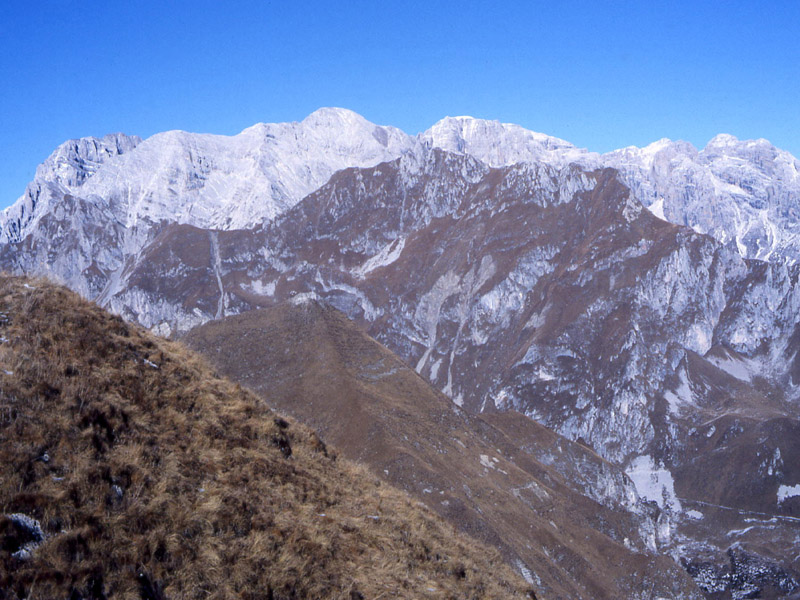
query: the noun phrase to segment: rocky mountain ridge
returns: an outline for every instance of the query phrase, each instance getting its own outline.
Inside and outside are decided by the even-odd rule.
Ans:
[[[643,498],[656,502],[662,514],[657,544],[690,566],[698,554],[716,556],[713,587],[725,585],[730,541],[760,556],[793,547],[798,535],[792,498],[778,499],[798,479],[795,462],[798,421],[793,388],[796,269],[780,263],[743,260],[736,251],[692,230],[661,221],[637,204],[615,170],[585,172],[575,165],[558,170],[544,164],[492,169],[475,159],[435,150],[421,159],[412,155],[373,168],[344,170],[275,222],[255,230],[211,233],[187,226],[165,228],[131,273],[126,291],[110,299],[116,311],[165,332],[180,331],[183,323],[209,319],[203,315],[239,313],[291,298],[318,297],[348,313],[460,405],[472,411],[517,409],[572,439],[588,442],[607,458],[625,467]],[[704,473],[713,473],[718,485],[709,487]],[[782,559],[775,559],[779,569],[793,568]],[[797,576],[786,575],[791,590]],[[721,531],[707,523],[724,523]]]
[[[233,137],[172,131],[158,134],[145,141],[122,134],[64,142],[40,167],[22,198],[0,214],[0,243],[18,242],[35,229],[38,217],[53,211],[64,195],[91,198],[94,204],[107,203],[124,227],[144,229],[142,223],[177,222],[205,228],[229,230],[252,227],[276,217],[327,181],[336,170],[356,166],[370,166],[430,147],[468,154],[495,168],[522,162],[542,162],[559,167],[575,162],[586,168],[614,167],[620,170],[639,201],[661,218],[708,233],[724,243],[731,241],[745,258],[797,260],[798,251],[795,200],[800,192],[800,163],[789,153],[775,148],[765,140],[740,141],[729,135],[718,135],[700,152],[690,144],[663,139],[644,148],[629,147],[599,156],[563,140],[524,129],[517,125],[464,117],[446,117],[418,136],[410,136],[395,128],[375,125],[347,109],[323,108],[298,123],[256,124]]]

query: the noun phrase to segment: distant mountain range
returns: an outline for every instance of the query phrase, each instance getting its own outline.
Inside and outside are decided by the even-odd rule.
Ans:
[[[514,125],[463,117],[446,118],[415,138],[342,109],[320,109],[298,124],[256,125],[233,137],[167,132],[145,140],[119,135],[65,142],[41,167],[23,197],[0,216],[0,266],[11,272],[49,275],[104,306],[163,335],[179,336],[210,321],[293,300],[313,299],[341,310],[469,414],[517,410],[573,441],[588,445],[630,476],[640,501],[657,511],[652,551],[675,558],[708,594],[787,596],[800,589],[800,556],[793,551],[800,536],[800,361],[799,240],[800,162],[763,140],[745,141],[718,135],[700,152],[687,143],[667,141],[598,155]]]

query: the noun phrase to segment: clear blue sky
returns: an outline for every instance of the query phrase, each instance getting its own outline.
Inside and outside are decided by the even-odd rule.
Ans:
[[[800,2],[672,2],[641,0],[633,2],[441,2],[329,2],[203,1],[121,2],[4,0],[0,5],[0,207],[9,204],[21,194],[37,166],[59,143],[70,138],[120,131],[145,137],[167,129],[233,134],[254,123],[299,120],[320,106],[345,106],[378,123],[394,125],[414,134],[447,115],[468,115],[517,123],[599,152],[667,137],[703,145],[719,131],[743,138],[764,137],[800,157]]]

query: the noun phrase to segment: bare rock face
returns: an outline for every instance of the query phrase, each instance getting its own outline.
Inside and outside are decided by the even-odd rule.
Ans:
[[[68,141],[58,147],[48,159],[37,168],[35,178],[27,187],[23,196],[13,205],[0,213],[0,243],[6,244],[22,241],[29,233],[42,229],[38,222],[43,217],[54,212],[65,197],[75,192],[100,169],[102,165],[134,149],[141,141],[138,137],[121,134],[112,134],[99,139],[91,137]],[[103,205],[108,203],[100,200]]]
[[[764,139],[741,141],[730,135],[718,135],[699,152],[688,143],[663,140],[643,149],[629,148],[611,153],[603,157],[609,165],[617,166],[639,199],[660,217],[711,235],[722,243],[733,243],[742,256],[764,260],[796,262],[800,255],[797,200],[800,196],[800,162],[787,152],[777,149]]]
[[[50,273],[105,306],[160,333],[175,336],[212,320],[293,299],[316,298],[343,311],[457,404],[473,414],[517,410],[569,439],[587,444],[628,473],[642,499],[658,512],[655,543],[683,563],[711,593],[745,594],[751,581],[765,594],[791,594],[797,589],[800,487],[797,383],[800,379],[795,214],[799,185],[797,160],[763,141],[747,142],[719,135],[703,151],[670,140],[600,156],[515,126],[466,118],[446,119],[416,138],[375,126],[346,111],[325,110],[298,124],[259,126],[232,138],[170,133],[127,147],[120,140],[79,168],[37,179],[50,199],[22,226],[20,203],[5,212],[0,224],[7,243],[0,247],[0,264],[9,271]],[[780,574],[780,584],[738,574],[752,571]]]
[[[427,148],[438,148],[454,153],[470,155],[493,167],[509,166],[521,162],[543,162],[557,166],[564,166],[572,162],[588,161],[597,155],[590,155],[585,150],[577,148],[565,140],[527,130],[517,125],[467,117],[448,117],[438,122],[425,132],[419,135],[419,139]]]

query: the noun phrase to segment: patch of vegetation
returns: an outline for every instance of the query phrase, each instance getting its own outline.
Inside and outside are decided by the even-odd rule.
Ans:
[[[377,480],[363,468],[338,458],[311,430],[272,411],[251,393],[215,376],[203,361],[179,344],[156,337],[105,312],[68,291],[44,281],[0,276],[0,600],[48,598],[80,599],[131,598],[158,600],[165,598],[372,598],[387,597],[496,598],[533,597],[533,592],[503,562],[496,552],[460,535],[417,502]]]

